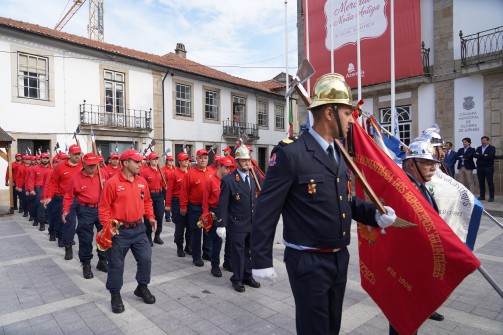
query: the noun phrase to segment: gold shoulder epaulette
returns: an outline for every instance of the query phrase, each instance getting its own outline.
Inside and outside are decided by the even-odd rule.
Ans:
[[[287,145],[293,143],[298,140],[298,136],[293,136],[286,138],[281,141],[280,144]]]

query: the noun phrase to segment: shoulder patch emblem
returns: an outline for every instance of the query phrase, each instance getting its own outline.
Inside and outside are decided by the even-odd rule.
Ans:
[[[273,153],[270,158],[269,165],[270,167],[276,165],[276,153]]]

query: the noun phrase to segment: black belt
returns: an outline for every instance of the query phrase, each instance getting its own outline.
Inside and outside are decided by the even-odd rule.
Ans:
[[[150,193],[161,193],[162,191],[162,189],[153,189],[155,190],[150,190]]]
[[[126,229],[133,229],[137,227],[138,225],[142,223],[142,222],[143,221],[139,220],[135,222],[122,222],[122,227]]]
[[[89,203],[80,203],[79,201],[79,205],[83,207],[97,208],[99,204],[97,203],[93,204]]]

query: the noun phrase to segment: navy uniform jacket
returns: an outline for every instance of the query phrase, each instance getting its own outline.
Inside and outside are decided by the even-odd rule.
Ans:
[[[375,219],[376,208],[373,204],[365,202],[355,197],[351,198],[348,189],[348,182],[349,178],[348,169],[340,154],[337,167],[331,164],[327,154],[309,132],[305,131],[295,142],[287,145],[280,144],[273,149],[263,188],[258,200],[254,218],[254,224],[252,232],[252,268],[259,269],[272,267],[272,247],[276,226],[281,213],[283,218],[283,236],[285,241],[302,246],[326,249],[333,249],[345,247],[350,243],[350,227],[352,218],[372,226],[377,227]],[[317,192],[310,194],[308,190],[314,186]]]
[[[485,150],[483,155],[482,152],[482,146],[477,147],[475,151],[474,157],[477,158],[477,167],[482,167],[494,165],[494,158],[496,151],[494,146],[490,145],[488,145],[488,146]]]
[[[457,153],[453,150],[452,149],[448,155],[447,153],[444,159],[444,164],[447,165],[448,168],[450,172],[450,175],[453,176],[455,172],[455,166]]]
[[[218,227],[227,227],[232,232],[252,232],[252,214],[255,210],[257,198],[255,183],[250,174],[250,180],[251,192],[243,179],[242,179],[237,170],[236,170],[222,178],[221,183],[221,187],[218,210],[220,217],[222,221],[218,223]]]
[[[462,161],[466,169],[471,170],[475,169],[475,164],[473,159],[475,151],[475,149],[471,147],[467,147],[466,153],[464,152],[464,148],[465,147],[461,148],[457,151],[457,161],[458,159],[457,169],[461,169],[461,163]]]

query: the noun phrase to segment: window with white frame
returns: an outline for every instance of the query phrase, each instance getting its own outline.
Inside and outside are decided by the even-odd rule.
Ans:
[[[246,98],[239,96],[234,95],[232,96],[233,100],[233,123],[235,127],[245,127],[246,121],[245,123],[246,117]]]
[[[205,90],[205,119],[210,120],[215,120],[215,121],[219,119],[218,115],[219,97],[219,93],[216,91],[209,90]]]
[[[284,129],[284,125],[285,119],[284,113],[285,107],[282,105],[275,104],[275,128],[278,129]]]
[[[49,100],[49,79],[48,75],[49,71],[49,60],[45,57],[41,57],[24,53],[18,53],[18,97],[46,100]]]
[[[400,140],[409,146],[411,139],[411,130],[412,126],[411,113],[411,105],[405,105],[403,106],[396,106],[395,124],[398,123],[398,132]],[[391,108],[381,108],[380,113],[381,125],[387,130],[391,132]]]
[[[111,113],[124,114],[125,108],[125,74],[120,72],[109,70],[104,70],[104,77],[105,99],[105,111]]]
[[[176,115],[191,117],[191,86],[182,84],[180,83],[176,83]]]
[[[268,125],[268,103],[266,102],[259,101],[258,104],[258,125],[263,127],[267,127]]]

